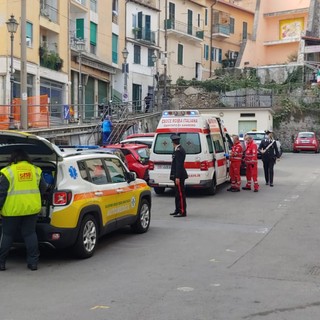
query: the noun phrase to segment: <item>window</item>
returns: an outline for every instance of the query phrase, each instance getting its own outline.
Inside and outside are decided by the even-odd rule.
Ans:
[[[179,65],[183,65],[183,46],[182,44],[178,44],[178,55],[177,60]]]
[[[112,36],[112,62],[117,64],[118,62],[118,35],[117,35],[113,33]]]
[[[243,33],[242,38],[243,40],[247,39],[247,22],[243,22]]]
[[[199,154],[201,151],[200,137],[198,133],[179,133],[181,140],[181,144],[184,148],[186,152],[186,154]],[[164,133],[162,134],[158,134],[155,142],[154,149],[154,153],[159,154],[172,154],[173,152],[173,147],[172,142],[170,138],[171,133]]]
[[[190,35],[192,35],[192,31],[193,23],[192,24],[193,16],[193,12],[190,10],[188,10],[188,14],[187,29],[187,33]]]
[[[204,47],[204,58],[205,60],[209,60],[209,46],[205,44]]]
[[[209,153],[212,154],[213,152],[213,148],[212,141],[210,135],[207,135],[206,138],[208,146]]]
[[[136,64],[140,64],[141,62],[141,47],[136,45],[134,45],[134,61],[132,61]]]
[[[234,30],[235,26],[235,19],[230,17],[230,34],[234,34],[235,28]]]
[[[84,19],[76,19],[76,37],[79,39],[84,39]]]
[[[205,12],[205,23],[204,21],[206,27],[208,24],[208,10],[206,7]]]
[[[105,163],[111,178],[112,183],[126,182],[126,171],[122,165],[119,159],[105,159]]]
[[[224,152],[224,144],[222,136],[220,133],[216,133],[211,135],[212,141],[214,145],[215,152],[218,153]]]
[[[78,163],[80,174],[83,179],[98,185],[105,184],[109,183],[107,176],[107,174],[104,167],[102,159],[88,159],[90,160],[83,161]]]
[[[197,15],[198,19],[197,17],[197,24],[199,28],[201,25],[201,15],[199,14]]]
[[[96,54],[97,35],[97,24],[90,22],[90,53],[95,54]]]
[[[33,41],[33,24],[28,22],[26,24],[26,43],[27,47],[32,47]]]
[[[97,0],[90,0],[90,10],[97,13]]]
[[[211,53],[211,61],[212,61],[220,62],[221,64],[222,58],[222,49],[217,48],[213,47],[212,46]]]
[[[152,59],[153,53],[154,55],[154,50],[152,49],[148,49],[148,66],[153,67],[155,64]]]

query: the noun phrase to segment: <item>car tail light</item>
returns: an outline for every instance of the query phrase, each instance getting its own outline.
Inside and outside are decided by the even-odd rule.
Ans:
[[[68,205],[70,202],[72,198],[72,192],[70,191],[57,191],[53,193],[53,205],[57,206],[61,206]]]
[[[202,161],[200,164],[200,170],[203,171],[208,171],[209,165],[208,166],[208,161]]]
[[[314,145],[316,145],[316,140],[313,140],[312,143]]]
[[[154,170],[154,162],[153,161],[149,161],[149,170]]]

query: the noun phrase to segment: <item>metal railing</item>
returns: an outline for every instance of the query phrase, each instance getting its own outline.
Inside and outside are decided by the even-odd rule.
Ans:
[[[168,20],[164,20],[164,27],[168,30],[174,30],[186,35],[195,37],[201,39],[205,38],[204,37],[204,33],[203,29],[198,28],[188,24],[175,20],[171,19],[166,19]]]
[[[51,128],[63,125],[79,125],[79,106],[75,105],[49,104],[50,103],[36,104],[28,104],[28,117],[27,121],[28,125],[28,129],[37,128]],[[131,117],[132,118],[139,115],[144,115],[146,110],[145,101],[140,100],[124,103],[94,104],[83,104],[83,117],[82,119],[83,125],[90,124],[90,125],[95,124],[100,125],[103,118],[107,115],[109,115],[113,121],[118,121],[123,122],[123,120]],[[15,129],[21,129],[21,102],[19,101],[13,103],[13,108],[11,109],[10,105],[0,105],[0,130],[4,130],[9,128],[10,120],[10,116],[12,116]],[[152,100],[147,114],[157,112],[156,108],[158,107]]]

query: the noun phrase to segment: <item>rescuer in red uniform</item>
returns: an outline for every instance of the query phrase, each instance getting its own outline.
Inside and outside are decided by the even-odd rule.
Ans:
[[[245,137],[245,141],[247,142],[245,154],[246,170],[246,174],[247,182],[245,187],[242,187],[243,190],[251,190],[251,180],[253,180],[254,184],[254,192],[258,192],[259,190],[259,185],[257,179],[258,173],[258,169],[257,146],[254,141],[252,137],[253,136],[247,135]]]
[[[240,168],[243,154],[243,150],[238,135],[233,135],[233,145],[231,151],[229,155],[230,163],[230,170],[231,186],[227,191],[235,192],[239,192],[240,190],[241,183]]]

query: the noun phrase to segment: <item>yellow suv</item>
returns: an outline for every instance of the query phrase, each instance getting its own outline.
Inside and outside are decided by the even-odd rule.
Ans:
[[[129,171],[120,159],[116,156],[102,151],[94,150],[90,153],[86,152],[78,152],[63,154],[59,148],[45,139],[35,135],[14,131],[0,131],[0,169],[8,165],[8,159],[12,151],[17,148],[22,148],[28,153],[34,164],[40,167],[47,182],[50,186],[50,190],[43,198],[43,206],[38,218],[37,231],[39,242],[58,248],[72,247],[75,254],[81,258],[88,258],[93,255],[99,237],[113,230],[129,225],[135,233],[147,232],[150,224],[151,212],[151,193],[150,188],[144,180],[137,179],[135,173]]]

